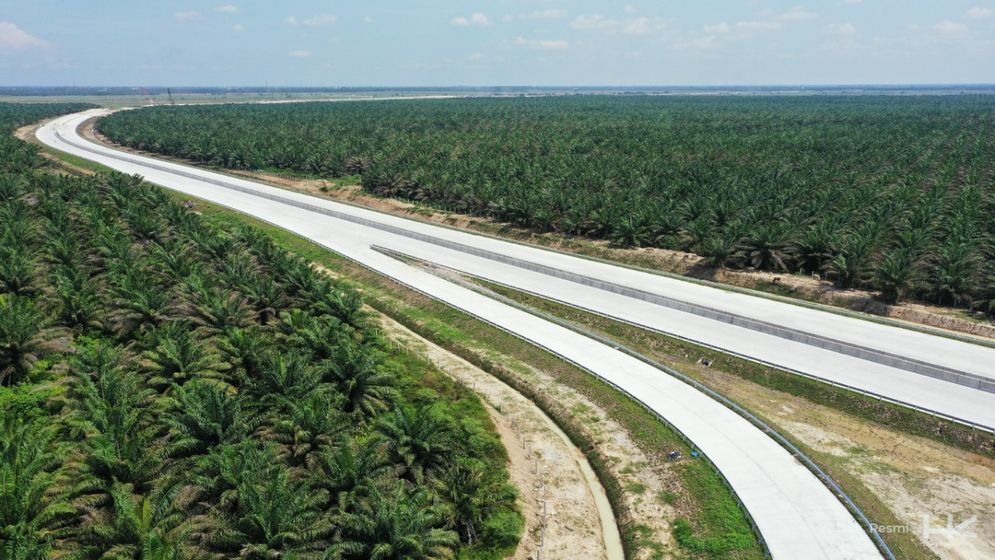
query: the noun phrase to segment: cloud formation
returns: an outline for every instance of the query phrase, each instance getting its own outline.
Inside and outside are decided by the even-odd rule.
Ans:
[[[297,58],[306,58],[311,56],[311,52],[307,50],[293,50],[288,53],[289,56]]]
[[[6,21],[0,21],[0,51],[20,51],[32,48],[48,47],[49,43],[30,34],[19,28],[16,24]]]
[[[522,36],[517,36],[511,43],[516,46],[548,50],[565,50],[569,48],[569,42],[562,40],[536,39],[528,39]]]
[[[983,19],[991,17],[995,14],[992,9],[981,7],[973,7],[967,11],[967,16],[973,19]]]
[[[176,12],[174,15],[175,20],[179,22],[187,22],[196,21],[202,19],[201,13],[196,11],[185,11],[181,12]]]
[[[239,11],[238,6],[231,4],[227,4],[216,7],[215,10],[216,12],[227,13],[235,13]]]
[[[320,14],[311,17],[300,19],[292,15],[285,18],[284,22],[289,25],[295,26],[320,27],[332,25],[336,23],[338,19],[337,16],[330,14]]]
[[[958,34],[966,32],[968,28],[966,24],[954,22],[949,20],[944,20],[932,26],[932,30],[945,34]]]
[[[463,16],[454,17],[450,21],[451,25],[464,27],[473,26],[490,26],[490,21],[487,15],[481,12],[477,12],[467,17]]]
[[[642,35],[667,28],[667,23],[664,19],[657,17],[652,18],[644,16],[620,19],[612,19],[599,14],[578,16],[571,21],[570,26],[577,30],[591,30],[607,32],[619,32],[631,35]]]

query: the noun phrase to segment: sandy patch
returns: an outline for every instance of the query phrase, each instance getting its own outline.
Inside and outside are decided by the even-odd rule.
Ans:
[[[935,441],[888,429],[797,397],[774,391],[714,370],[701,371],[710,385],[734,400],[750,404],[751,410],[765,417],[780,431],[791,436],[813,450],[830,455],[890,509],[901,522],[900,531],[912,533],[940,558],[954,560],[989,560],[995,557],[995,460],[944,445]],[[947,514],[952,515],[953,524],[958,525],[976,514],[977,520],[970,528],[971,535],[963,533],[946,535],[935,532],[925,539],[922,516],[928,516],[933,527],[946,527]]]

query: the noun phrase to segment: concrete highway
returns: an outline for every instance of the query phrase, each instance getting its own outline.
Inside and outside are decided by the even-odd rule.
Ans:
[[[808,375],[847,385],[986,426],[995,426],[995,394],[984,385],[995,378],[994,349],[674,279],[395,217],[192,167],[123,152],[92,143],[76,134],[79,123],[102,113],[101,109],[59,118],[38,129],[37,136],[46,145],[127,173],[143,175],[148,181],[252,215],[310,239],[383,274],[530,341],[595,373],[639,399],[696,444],[724,475],[750,514],[775,558],[880,558],[872,541],[829,489],[761,430],[705,394],[616,349],[452,283],[372,249],[375,245],[451,268]]]

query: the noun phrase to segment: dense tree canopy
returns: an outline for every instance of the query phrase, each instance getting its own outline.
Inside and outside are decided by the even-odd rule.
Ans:
[[[695,252],[717,265],[824,274],[842,286],[873,288],[889,301],[911,296],[946,304],[969,305],[995,314],[993,238],[995,231],[995,100],[989,96],[712,97],[579,96],[554,98],[434,100],[354,103],[164,107],[118,113],[101,121],[100,129],[114,140],[130,146],[235,169],[281,169],[328,177],[361,175],[363,186],[380,195],[412,199],[545,231],[607,239],[621,245],[661,247]]]
[[[506,456],[479,401],[420,361],[385,343],[352,287],[324,276],[253,228],[220,228],[170,200],[167,194],[124,175],[68,176],[41,169],[35,150],[15,142],[1,145],[28,156],[9,158],[0,150],[0,469],[0,559],[77,558],[81,559],[294,558],[487,558],[516,543],[522,526],[505,468]],[[37,120],[43,114],[0,106],[0,110]],[[472,485],[458,465],[473,470]],[[48,115],[75,108],[55,107]]]

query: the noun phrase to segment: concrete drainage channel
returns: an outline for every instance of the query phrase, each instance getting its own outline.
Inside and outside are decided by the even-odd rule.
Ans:
[[[726,406],[766,433],[807,468],[831,491],[862,526],[884,557],[889,560],[897,560],[893,552],[877,531],[873,523],[834,480],[803,452],[773,428],[730,399],[682,373],[647,357],[613,340],[579,327],[558,317],[536,310],[457,277],[461,273],[454,271],[454,275],[443,276],[446,280],[531,314],[612,347],[656,368],[688,384]],[[695,444],[663,417],[626,390],[562,356],[557,356],[584,370],[641,405],[677,434],[694,450]],[[701,455],[726,484],[750,522],[757,537],[767,552],[767,547],[749,512],[739,500],[734,488],[729,485],[721,471],[708,459],[707,455]],[[388,256],[407,261],[419,261],[402,253],[378,246],[371,247]],[[422,268],[443,278],[438,272],[430,267]],[[446,268],[429,263],[433,267]]]

